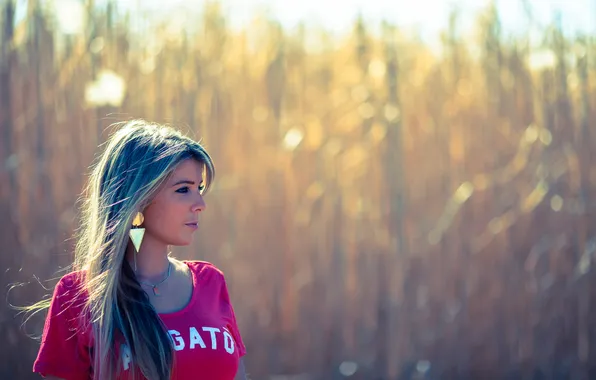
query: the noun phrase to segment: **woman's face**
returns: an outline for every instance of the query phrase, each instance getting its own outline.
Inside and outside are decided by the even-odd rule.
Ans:
[[[145,238],[149,237],[167,245],[183,246],[191,243],[193,233],[198,229],[199,213],[204,210],[206,206],[203,197],[204,182],[203,177],[204,165],[194,159],[187,159],[179,164],[158,191],[151,203],[143,210],[145,233]]]

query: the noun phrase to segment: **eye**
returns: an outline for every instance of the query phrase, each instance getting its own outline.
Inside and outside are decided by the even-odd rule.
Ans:
[[[205,186],[206,185],[202,184],[198,186],[200,187],[198,188],[200,193],[203,193],[204,189],[205,191]]]
[[[189,189],[189,188],[185,186],[186,187],[182,187],[176,190],[177,193],[188,193]]]

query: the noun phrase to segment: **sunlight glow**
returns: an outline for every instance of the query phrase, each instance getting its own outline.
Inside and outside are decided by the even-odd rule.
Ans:
[[[87,104],[93,107],[110,105],[116,107],[121,105],[125,95],[126,89],[125,83],[121,76],[109,70],[101,70],[98,75],[96,80],[87,84],[85,91],[85,100]]]
[[[303,138],[303,133],[299,130],[295,128],[291,128],[286,134],[284,138],[283,145],[287,150],[293,150],[299,145]]]
[[[62,33],[69,34],[82,34],[86,23],[85,10],[82,2],[74,0],[54,0],[53,3],[55,16],[56,16],[57,27]]]

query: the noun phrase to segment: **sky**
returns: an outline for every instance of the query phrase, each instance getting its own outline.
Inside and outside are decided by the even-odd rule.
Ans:
[[[230,22],[236,27],[244,25],[253,17],[255,10],[269,9],[269,14],[280,21],[283,25],[291,28],[303,19],[323,25],[331,31],[342,31],[351,26],[356,14],[360,11],[365,19],[372,21],[387,19],[405,27],[417,27],[426,34],[436,32],[445,26],[450,9],[454,6],[460,7],[464,16],[463,22],[473,21],[473,15],[488,4],[489,0],[280,0],[221,0]],[[560,11],[563,29],[570,33],[577,31],[596,33],[596,0],[527,0],[537,21],[542,24],[547,24],[552,20],[556,11]],[[527,20],[521,0],[496,0],[502,19],[504,29],[514,31],[524,27]],[[147,9],[158,9],[163,6],[163,0],[117,0],[123,7],[133,7],[140,3]],[[168,0],[169,7],[179,3],[193,3],[188,0]],[[203,2],[195,1],[199,6]]]
[[[439,32],[445,28],[450,11],[454,6],[460,9],[460,23],[457,28],[464,33],[473,29],[477,13],[487,6],[490,0],[219,0],[229,27],[236,29],[241,29],[252,21],[258,12],[264,12],[290,30],[303,20],[306,24],[321,26],[331,33],[337,35],[343,34],[351,29],[355,18],[359,13],[371,25],[380,25],[380,20],[386,20],[398,25],[403,30],[414,32],[431,45],[438,42]],[[578,32],[596,35],[596,0],[525,0],[530,6],[537,25],[544,26],[553,21],[556,12],[560,12],[561,17],[560,22],[565,33],[571,36]],[[149,14],[159,15],[178,7],[200,11],[205,0],[115,0],[120,10],[142,11]],[[526,30],[527,17],[522,4],[522,0],[495,0],[501,17],[504,35]],[[47,4],[53,4],[58,9],[62,20],[76,30],[82,25],[73,21],[81,19],[82,9],[76,10],[84,0],[45,0]],[[23,15],[27,0],[17,0],[17,13]],[[103,0],[95,0],[95,4],[101,4]],[[166,10],[163,3],[167,3]]]
[[[286,30],[291,30],[302,21],[307,25],[321,26],[332,35],[341,36],[352,30],[355,18],[360,13],[369,26],[368,33],[375,33],[374,27],[379,28],[381,20],[386,20],[397,25],[401,31],[413,33],[431,49],[439,52],[441,48],[440,32],[445,29],[451,11],[454,7],[459,9],[460,21],[457,27],[462,34],[473,34],[478,13],[487,7],[492,0],[219,0],[229,28],[241,29],[251,22],[258,12],[264,12],[270,17],[279,21]],[[560,14],[559,22],[565,34],[571,36],[580,33],[596,35],[596,0],[525,0],[529,6],[535,21],[535,28],[530,34],[531,44],[539,44],[542,39],[544,27],[553,22],[556,14]],[[519,33],[526,35],[528,19],[522,0],[494,0],[499,11],[504,36]],[[140,3],[145,11],[163,11],[163,0],[117,0],[121,9],[135,9]],[[187,8],[200,8],[204,1],[198,0],[168,0],[168,9],[182,3]]]

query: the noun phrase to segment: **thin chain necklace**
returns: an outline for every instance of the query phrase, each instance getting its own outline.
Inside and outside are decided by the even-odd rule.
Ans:
[[[154,295],[156,296],[160,296],[161,294],[159,289],[158,286],[162,284],[170,277],[172,264],[171,266],[171,261],[168,260],[168,269],[165,278],[156,284],[148,283],[150,282],[139,281],[140,284],[146,285],[151,287]]]

